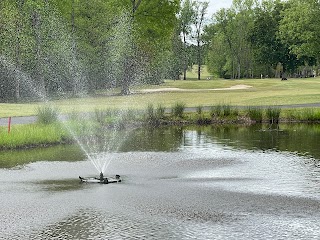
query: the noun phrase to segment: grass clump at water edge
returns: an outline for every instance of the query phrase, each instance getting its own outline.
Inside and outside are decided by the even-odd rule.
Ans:
[[[254,107],[248,107],[247,110],[248,118],[249,116],[250,120],[254,121],[258,123],[261,123],[263,119],[263,109]]]
[[[39,146],[52,145],[61,143],[71,141],[71,139],[66,131],[61,125],[57,123],[53,124],[40,124],[36,124],[16,125],[11,127],[10,133],[8,133],[7,128],[3,127],[0,128],[0,133],[2,137],[0,139],[0,149],[9,149],[26,148],[35,146]]]
[[[183,118],[184,113],[186,105],[186,104],[182,102],[178,102],[174,104],[172,108],[172,116],[174,117]]]
[[[267,119],[269,122],[270,123],[279,123],[280,116],[281,112],[281,109],[277,107],[271,107],[271,106],[266,109],[266,115]]]

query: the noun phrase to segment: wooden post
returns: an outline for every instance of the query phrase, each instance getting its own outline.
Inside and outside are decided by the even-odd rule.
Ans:
[[[11,117],[9,117],[8,122],[8,134],[10,134],[11,128]]]

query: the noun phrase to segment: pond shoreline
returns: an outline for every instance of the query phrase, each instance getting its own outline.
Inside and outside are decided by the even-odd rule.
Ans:
[[[275,125],[283,123],[294,124],[298,123],[307,124],[320,124],[320,111],[316,108],[308,108],[296,110],[287,109],[283,110],[277,106],[261,107],[256,106],[244,108],[221,104],[216,106],[208,107],[187,108],[181,103],[170,109],[160,107],[154,108],[151,104],[146,111],[131,111],[118,113],[107,110],[98,110],[91,115],[82,113],[68,117],[68,115],[62,115],[49,123],[38,123],[38,117],[36,116],[5,118],[0,118],[1,134],[5,136],[0,142],[0,150],[14,150],[34,148],[43,148],[56,145],[60,145],[76,143],[78,141],[73,136],[74,134],[67,130],[69,122],[73,122],[77,123],[72,128],[77,126],[84,129],[87,128],[86,124],[92,125],[90,131],[104,132],[110,129],[118,130],[150,127],[155,128],[162,126],[186,126],[193,125],[197,126],[224,125],[231,125],[248,126],[256,124],[266,124]],[[313,104],[292,105],[292,109],[303,106],[316,106]],[[82,132],[78,137],[86,136],[89,133]],[[80,126],[79,121],[85,124]],[[63,122],[64,127],[58,123]]]

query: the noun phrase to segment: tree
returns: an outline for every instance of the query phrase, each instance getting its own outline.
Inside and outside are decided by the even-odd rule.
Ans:
[[[255,14],[253,27],[253,31],[249,35],[250,42],[254,49],[255,58],[258,63],[266,66],[265,75],[269,75],[270,74],[269,70],[271,69],[275,70],[279,62],[283,67],[283,71],[290,70],[288,71],[293,71],[297,66],[299,64],[295,54],[290,53],[289,45],[279,39],[277,35],[279,30],[279,24],[283,17],[282,12],[286,8],[286,4],[281,2],[280,0],[271,0],[263,2],[262,6],[255,10]]]
[[[178,17],[179,19],[180,27],[183,40],[183,53],[184,51],[183,57],[184,61],[183,72],[183,79],[186,80],[186,74],[188,65],[187,40],[187,39],[192,30],[191,26],[194,21],[195,11],[194,9],[195,3],[193,0],[185,0],[182,4],[182,6]]]
[[[206,56],[207,62],[208,71],[212,73],[216,76],[223,78],[231,78],[231,73],[230,68],[229,64],[230,64],[229,58],[230,54],[228,52],[229,50],[226,44],[225,45],[225,40],[224,35],[220,33],[217,33],[213,35],[208,47],[207,58]]]
[[[127,42],[124,44],[126,49],[126,55],[123,59],[124,63],[124,72],[122,84],[122,94],[130,94],[129,86],[140,81],[156,82],[157,76],[159,75],[154,63],[163,63],[164,53],[172,50],[171,49],[172,39],[174,35],[176,19],[176,15],[179,8],[180,0],[174,0],[170,1],[166,0],[154,0],[150,1],[142,0],[126,0],[118,1],[114,0],[114,4],[118,6],[118,10],[120,13],[121,19],[127,19],[128,21],[126,26],[125,23],[121,23],[123,27],[128,28],[121,34],[125,34]],[[117,32],[118,37],[121,33]]]
[[[170,64],[167,60],[173,53],[172,41],[176,38],[177,15],[180,4],[180,0],[120,0],[49,0],[1,0],[0,5],[0,72],[1,96],[4,100],[21,98],[29,96],[47,98],[54,94],[62,94],[69,93],[76,95],[109,87],[120,87],[123,94],[128,94],[130,86],[139,82],[150,83],[159,83],[166,74],[162,74],[163,70]]]
[[[250,0],[234,0],[231,9],[222,9],[214,15],[214,21],[213,25],[216,30],[212,41],[224,42],[226,47],[225,54],[220,57],[212,58],[210,59],[215,61],[219,60],[225,63],[215,64],[215,66],[224,66],[224,71],[227,77],[236,78],[249,77],[253,77],[255,68],[251,44],[247,37],[252,30],[253,25],[254,9],[258,1]],[[215,48],[211,46],[211,51]],[[223,72],[218,70],[214,72]]]
[[[193,22],[195,29],[195,37],[197,44],[197,57],[198,71],[197,69],[198,75],[198,80],[202,79],[201,78],[201,74],[202,56],[201,52],[202,42],[202,38],[203,28],[206,12],[209,2],[197,2],[195,5],[195,11],[194,24]]]
[[[300,59],[303,57],[313,57],[320,61],[320,44],[319,40],[320,36],[320,5],[319,1],[315,0],[291,0],[287,2],[287,8],[283,10],[279,28],[279,36],[282,42],[283,43],[288,45],[292,54],[296,54]]]

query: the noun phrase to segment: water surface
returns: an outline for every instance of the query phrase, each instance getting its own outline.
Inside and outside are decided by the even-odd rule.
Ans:
[[[76,145],[15,152],[0,152],[0,188],[1,210],[0,239],[7,239],[318,239],[320,230],[319,220],[320,210],[319,126],[313,125],[281,125],[275,129],[271,126],[237,127],[233,126],[196,128],[192,127],[176,127],[153,129],[138,129],[130,133],[116,153],[103,153],[106,159],[112,159],[107,171],[109,175],[120,174],[123,178],[123,183],[104,185],[79,183],[77,176],[93,176],[99,174]]]

